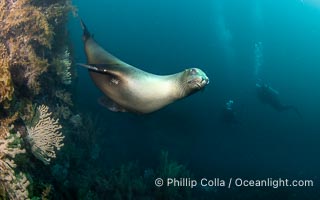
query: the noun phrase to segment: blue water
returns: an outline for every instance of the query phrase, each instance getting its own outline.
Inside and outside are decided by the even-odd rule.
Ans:
[[[129,161],[138,160],[142,166],[147,168],[156,164],[155,159],[163,149],[168,150],[169,154],[178,161],[187,165],[196,177],[247,177],[252,178],[279,177],[295,179],[313,179],[319,186],[320,164],[319,158],[320,128],[319,122],[320,108],[320,77],[320,61],[319,57],[320,47],[320,6],[315,1],[285,0],[249,0],[245,1],[233,0],[164,0],[160,1],[136,0],[123,0],[93,1],[75,0],[72,2],[79,8],[79,15],[85,22],[97,42],[110,52],[126,62],[149,72],[157,74],[170,74],[179,72],[186,68],[197,67],[205,71],[210,79],[210,83],[205,90],[173,104],[155,113],[144,116],[127,113],[114,113],[100,106],[96,101],[102,94],[94,85],[85,69],[77,68],[78,77],[77,81],[76,104],[85,113],[90,113],[100,119],[97,125],[105,128],[105,133],[100,135],[98,144],[102,146],[99,166],[116,166]],[[278,112],[271,107],[260,102],[255,94],[255,84],[259,78],[280,92],[281,101],[297,106],[304,117],[301,121],[292,111]],[[69,26],[75,56],[73,61],[86,63],[81,37],[82,31],[77,18],[71,18]],[[232,124],[222,123],[220,119],[225,102],[230,99],[234,99],[238,123]]]

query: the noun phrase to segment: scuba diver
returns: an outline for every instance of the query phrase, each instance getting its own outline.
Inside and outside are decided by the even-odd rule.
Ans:
[[[280,112],[289,110],[293,110],[298,116],[300,118],[302,118],[302,116],[298,109],[295,106],[282,104],[279,98],[279,92],[274,89],[267,84],[261,84],[257,83],[256,86],[257,95],[260,101],[265,104],[269,104],[271,106],[276,110]]]
[[[225,105],[223,109],[222,116],[222,121],[226,123],[236,123],[237,121],[236,116],[236,112],[234,110],[234,101],[232,100],[230,100],[226,102]]]

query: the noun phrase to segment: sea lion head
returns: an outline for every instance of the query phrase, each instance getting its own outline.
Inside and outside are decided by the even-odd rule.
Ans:
[[[183,89],[184,95],[188,96],[196,92],[205,88],[205,86],[209,84],[209,79],[205,73],[200,69],[196,68],[189,68],[191,69],[187,69],[183,72],[182,73],[181,81]]]

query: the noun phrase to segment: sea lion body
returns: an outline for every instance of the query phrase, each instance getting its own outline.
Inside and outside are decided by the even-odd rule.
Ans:
[[[160,109],[165,106],[177,100],[187,96],[203,88],[209,81],[208,77],[199,69],[194,68],[185,70],[182,72],[170,75],[166,75],[162,76],[149,73],[128,64],[115,57],[101,47],[91,36],[87,30],[85,25],[83,23],[84,33],[83,37],[86,56],[87,56],[88,64],[80,64],[83,66],[88,68],[91,78],[99,89],[108,97],[104,103],[111,111],[126,111],[138,113],[150,113]],[[193,88],[190,88],[188,84],[194,84]]]

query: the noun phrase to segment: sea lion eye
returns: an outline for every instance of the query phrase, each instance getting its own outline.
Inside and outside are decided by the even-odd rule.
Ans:
[[[190,72],[193,76],[194,75],[197,73],[196,69],[192,68],[191,70],[190,68]]]

